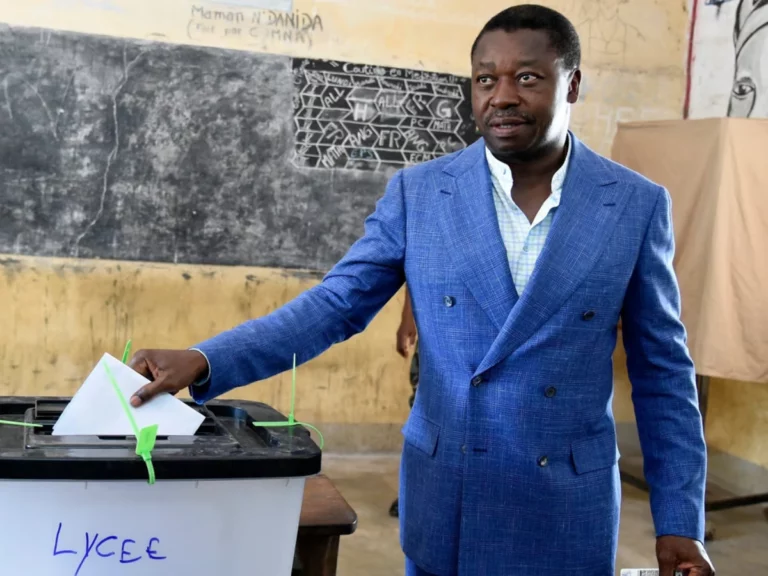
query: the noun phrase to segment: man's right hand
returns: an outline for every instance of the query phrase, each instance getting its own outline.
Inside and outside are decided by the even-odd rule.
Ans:
[[[192,350],[140,350],[134,355],[129,364],[131,368],[152,381],[140,389],[132,396],[130,401],[132,406],[137,407],[147,402],[160,393],[167,392],[174,395],[207,375],[209,368],[205,357],[199,352]]]

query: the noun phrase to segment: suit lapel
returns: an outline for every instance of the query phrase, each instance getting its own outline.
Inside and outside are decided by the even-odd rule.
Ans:
[[[462,280],[499,330],[503,327],[517,299],[516,293],[508,263],[507,253],[499,229],[489,171],[486,163],[483,140],[481,139],[469,147],[444,169],[451,177],[440,190],[441,194],[438,199],[439,222],[453,261]]]
[[[501,331],[476,371],[480,373],[492,368],[523,344],[557,312],[583,281],[596,263],[615,227],[628,199],[628,194],[619,194],[614,173],[607,163],[588,149],[571,134],[573,149],[559,207],[556,212],[544,247],[538,259],[531,277],[523,293],[507,318]]]

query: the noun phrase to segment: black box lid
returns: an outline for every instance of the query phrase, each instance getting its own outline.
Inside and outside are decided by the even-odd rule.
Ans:
[[[157,481],[174,480],[236,479],[311,476],[321,471],[321,452],[304,426],[256,427],[253,422],[287,421],[286,417],[264,403],[244,401],[216,400],[200,406],[189,400],[182,400],[189,406],[203,414],[205,419],[194,436],[158,436],[152,458]],[[135,453],[136,441],[135,436],[51,436],[52,427],[71,398],[53,397],[0,397],[0,419],[42,425],[36,428],[0,424],[0,479],[53,480],[146,480],[148,476],[145,464]]]

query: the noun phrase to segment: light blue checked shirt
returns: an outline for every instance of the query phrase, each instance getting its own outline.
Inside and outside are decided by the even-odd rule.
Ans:
[[[556,208],[559,206],[563,184],[571,156],[570,134],[566,143],[568,151],[564,163],[552,177],[552,193],[545,201],[532,222],[514,202],[511,195],[513,182],[511,170],[507,165],[496,159],[486,146],[485,152],[490,171],[494,192],[494,200],[500,231],[506,250],[510,269],[518,296],[522,295],[547,238]]]

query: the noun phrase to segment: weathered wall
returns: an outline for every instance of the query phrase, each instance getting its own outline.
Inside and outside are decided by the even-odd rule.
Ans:
[[[71,394],[104,350],[119,353],[127,336],[132,338],[135,346],[186,346],[248,318],[267,312],[317,282],[317,276],[292,269],[135,262],[43,257],[38,254],[21,255],[10,241],[11,251],[3,263],[0,285],[6,327],[0,335],[0,392],[5,393]],[[13,27],[31,27],[124,38],[316,59],[324,58],[458,75],[469,74],[469,48],[478,30],[491,15],[510,4],[508,0],[487,0],[481,3],[465,0],[382,0],[374,3],[351,0],[295,0],[291,18],[267,11],[225,8],[220,3],[160,2],[153,0],[5,0],[0,3],[0,20]],[[604,0],[561,0],[548,3],[573,18],[583,38],[585,77],[581,101],[574,109],[573,128],[590,146],[607,155],[618,120],[677,118],[681,113],[684,98],[687,13],[683,2]],[[394,337],[402,304],[401,294],[387,306],[366,332],[299,369],[297,412],[305,420],[322,424],[330,447],[395,447],[399,441],[398,430],[407,413],[407,363],[394,352]],[[288,404],[286,375],[235,392],[233,396],[260,399],[285,410]],[[351,222],[348,229],[362,231],[362,222]],[[50,34],[42,33],[40,43],[50,42]],[[247,210],[237,217],[248,220]],[[229,256],[225,245],[220,258]]]

